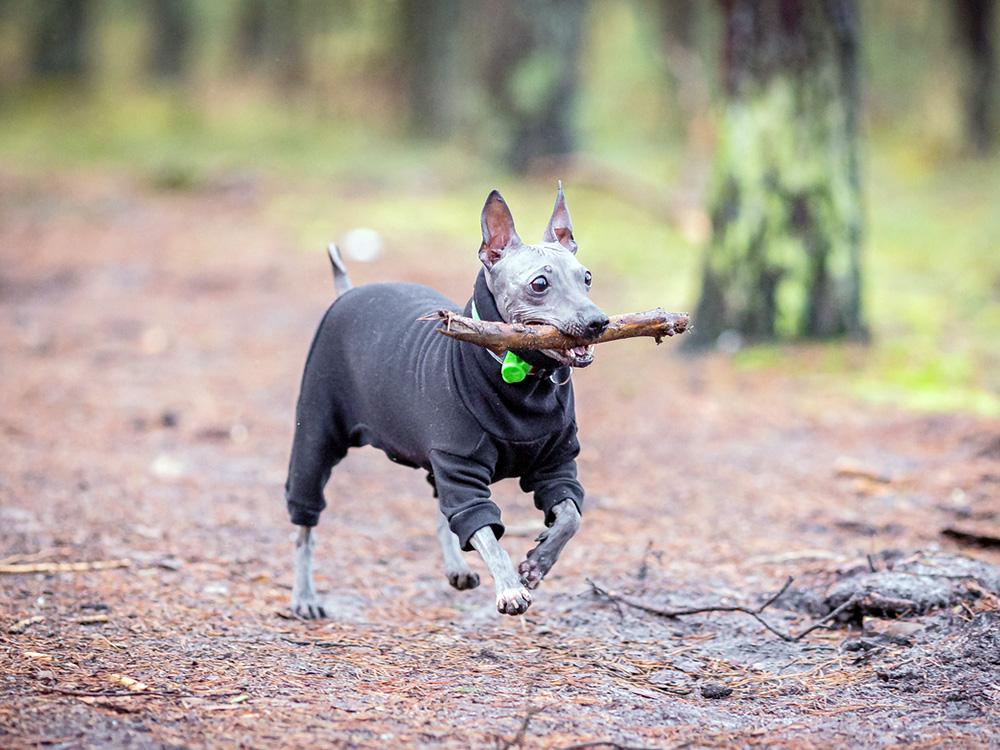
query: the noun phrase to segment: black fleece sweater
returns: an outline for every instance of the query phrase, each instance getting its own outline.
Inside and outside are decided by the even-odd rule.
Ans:
[[[582,511],[584,492],[576,477],[575,459],[578,453],[572,384],[556,385],[547,377],[531,376],[513,385],[501,380],[499,363],[484,349],[437,334],[433,323],[416,319],[436,309],[458,309],[452,302],[430,288],[409,284],[373,284],[354,288],[333,303],[321,322],[308,355],[296,413],[296,426],[285,496],[293,524],[315,526],[325,505],[323,490],[331,470],[351,448],[369,444],[384,451],[393,461],[427,471],[443,512],[465,551],[471,549],[469,539],[478,529],[491,525],[498,539],[504,531],[499,508],[490,499],[489,484],[504,478],[519,477],[522,490],[534,493],[534,502],[551,524],[554,505],[571,498]],[[501,319],[481,273],[474,294],[480,316],[491,321]],[[535,351],[526,357],[537,366],[555,366],[554,362]],[[463,312],[470,315],[471,300]]]

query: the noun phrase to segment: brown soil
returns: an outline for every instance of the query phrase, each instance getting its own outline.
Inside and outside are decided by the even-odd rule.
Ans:
[[[448,588],[436,548],[434,506],[423,476],[366,449],[351,455],[332,476],[317,549],[320,587],[329,592],[333,621],[305,622],[287,619],[292,539],[281,496],[297,386],[310,336],[333,291],[322,252],[299,252],[263,196],[274,188],[207,189],[187,195],[153,194],[123,178],[40,178],[0,175],[0,554],[5,562],[127,560],[130,566],[98,571],[0,574],[0,747],[294,746],[299,745],[504,747],[789,745],[983,746],[998,737],[997,569],[919,550],[957,553],[995,564],[998,553],[940,535],[950,525],[996,524],[1000,483],[999,424],[963,416],[899,413],[860,404],[794,372],[740,371],[726,359],[679,357],[675,343],[623,342],[601,349],[596,366],[575,376],[583,447],[579,469],[589,492],[584,526],[522,619],[496,615],[489,586],[462,593]],[[669,620],[596,596],[585,579],[654,607],[760,603],[794,575],[790,590],[760,615],[780,631],[796,633],[850,596],[871,593],[927,604],[894,612],[856,606],[832,627],[786,643],[743,613],[710,613]],[[373,264],[351,266],[355,282],[406,277],[465,299],[476,261],[435,263],[390,252]],[[529,549],[542,520],[512,482],[495,489],[510,530],[504,542],[515,561]],[[942,587],[898,589],[900,575]]]

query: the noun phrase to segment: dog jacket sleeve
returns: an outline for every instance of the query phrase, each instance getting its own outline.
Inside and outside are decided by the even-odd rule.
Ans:
[[[492,480],[492,468],[472,458],[459,456],[438,450],[432,450],[429,455],[441,511],[448,520],[450,528],[458,536],[462,550],[471,551],[470,538],[480,529],[487,526],[492,528],[497,539],[502,538],[504,531],[500,510],[490,498],[489,486]]]
[[[554,521],[553,508],[564,500],[569,499],[573,500],[581,514],[583,510],[584,490],[577,478],[576,459],[580,449],[576,434],[577,429],[574,421],[566,430],[559,434],[551,441],[545,454],[540,458],[539,463],[523,474],[519,483],[524,492],[534,492],[534,505],[545,514],[545,525],[550,526]]]

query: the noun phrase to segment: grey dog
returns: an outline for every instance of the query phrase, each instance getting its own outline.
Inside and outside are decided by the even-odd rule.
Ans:
[[[446,576],[455,589],[476,588],[480,579],[463,558],[463,551],[478,550],[495,582],[497,611],[513,616],[526,612],[532,595],[580,524],[584,493],[576,473],[577,437],[571,371],[594,362],[594,344],[567,349],[509,353],[502,359],[486,349],[440,336],[421,316],[438,309],[459,309],[430,288],[411,284],[373,284],[352,288],[336,246],[329,246],[338,296],[321,322],[308,356],[300,390],[286,492],[290,519],[298,528],[292,610],[308,619],[328,616],[313,582],[314,529],[325,506],[324,489],[331,471],[352,446],[373,445],[398,463],[426,471],[439,505],[437,534],[443,552]],[[589,298],[592,275],[577,259],[571,221],[560,183],[553,213],[540,244],[525,244],[517,234],[509,207],[497,191],[490,192],[481,213],[480,271],[464,313],[486,320],[550,324],[578,340],[593,341],[607,328],[608,318]],[[499,541],[504,531],[499,509],[490,498],[489,484],[514,476],[545,516],[546,528],[517,570]]]

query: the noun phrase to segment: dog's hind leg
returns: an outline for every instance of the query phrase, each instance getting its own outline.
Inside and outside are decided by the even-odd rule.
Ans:
[[[307,619],[326,618],[326,611],[320,599],[316,594],[313,576],[313,552],[315,541],[312,527],[299,526],[295,545],[294,562],[294,577],[292,597],[292,610],[297,616]]]
[[[564,547],[579,529],[581,521],[580,513],[574,501],[568,498],[552,508],[555,519],[550,527],[546,528],[535,540],[540,543],[528,553],[527,557],[518,567],[522,582],[530,589],[536,588],[555,563]]]
[[[445,516],[439,512],[438,517],[437,535],[443,554],[446,575],[451,586],[459,590],[473,589],[479,586],[480,582],[479,575],[471,569],[463,556],[458,537],[451,530]]]

